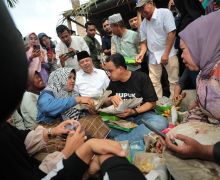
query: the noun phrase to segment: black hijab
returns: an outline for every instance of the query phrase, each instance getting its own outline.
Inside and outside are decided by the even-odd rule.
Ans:
[[[175,5],[176,7],[180,13],[181,14],[181,18],[179,24],[177,26],[177,33],[178,33],[183,30],[186,26],[199,17],[205,14],[205,10],[204,9],[199,1],[200,0],[174,0]]]
[[[0,123],[6,120],[10,114],[14,111],[16,107],[20,102],[24,92],[26,85],[28,71],[27,70],[28,67],[23,43],[22,38],[19,32],[16,28],[13,21],[10,16],[6,7],[5,6],[4,1],[0,1],[0,22],[1,26],[0,31],[0,60],[1,64],[0,69],[0,80],[1,84],[0,93],[0,102],[1,106],[0,115]]]

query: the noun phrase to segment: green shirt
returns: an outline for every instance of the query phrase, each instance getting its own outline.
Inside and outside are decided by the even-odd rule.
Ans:
[[[123,55],[124,57],[131,58],[135,59],[137,54],[138,54],[139,38],[138,33],[134,31],[130,30],[127,29],[123,36],[121,37],[114,35],[113,35],[111,40],[113,45],[115,46],[116,53],[119,53]],[[133,65],[127,64],[127,66],[129,70],[134,71],[140,68],[140,65]]]
[[[97,39],[95,38],[89,37],[91,36],[86,35],[84,38],[84,39],[86,42],[89,48],[91,57],[93,61],[93,63],[96,68],[100,68],[100,61],[99,57],[101,52],[101,46]]]

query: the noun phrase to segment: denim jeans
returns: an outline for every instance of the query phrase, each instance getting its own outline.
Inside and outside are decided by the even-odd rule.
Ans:
[[[142,120],[149,124],[155,128],[160,131],[168,127],[168,122],[166,118],[160,115],[158,115],[154,112],[153,111],[149,111],[138,115],[139,116],[133,117],[129,117],[125,120],[131,121],[137,124],[138,124],[138,126],[128,133],[120,130],[114,129],[112,129],[109,135],[109,138],[111,138],[117,141],[123,141],[128,140],[129,142],[130,143],[136,141],[143,140],[144,136],[144,135],[148,135],[150,131],[141,121]]]

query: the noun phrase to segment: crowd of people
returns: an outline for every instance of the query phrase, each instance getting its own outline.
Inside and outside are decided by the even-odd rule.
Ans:
[[[90,21],[85,23],[86,37],[73,35],[71,30],[66,25],[60,25],[55,28],[60,41],[56,45],[48,34],[31,32],[26,37],[21,37],[3,3],[0,1],[0,21],[3,27],[0,31],[1,59],[6,61],[2,66],[1,75],[4,86],[1,90],[0,101],[7,102],[0,114],[0,126],[1,158],[5,164],[0,176],[4,179],[11,179],[13,175],[23,179],[81,179],[88,174],[100,171],[103,179],[118,179],[122,177],[129,179],[145,179],[144,175],[133,165],[127,161],[126,154],[118,142],[126,140],[130,143],[141,140],[152,131],[141,122],[151,125],[160,132],[169,126],[168,120],[161,115],[156,114],[155,109],[157,100],[165,95],[164,90],[163,78],[167,79],[171,99],[177,99],[190,78],[192,87],[196,89],[197,100],[194,107],[189,110],[184,122],[195,120],[213,124],[219,127],[220,117],[218,107],[220,107],[220,89],[219,85],[220,73],[220,37],[218,33],[220,25],[220,1],[214,0],[201,2],[197,0],[174,0],[169,2],[169,8],[157,8],[153,0],[139,0],[129,21],[130,29],[126,26],[121,14],[117,13],[103,19],[102,26],[105,33],[102,37],[101,43],[95,38],[96,32],[96,24]],[[106,139],[88,138],[78,121],[81,117],[99,114],[95,109],[95,100],[99,99],[106,90],[110,90],[111,94],[102,105],[106,107],[112,105],[117,108],[123,100],[135,98],[143,98],[142,103],[134,108],[128,108],[116,117],[138,124],[132,131],[126,132],[112,128]],[[203,145],[193,139],[178,133],[175,138],[184,142],[181,146],[176,146],[171,142],[169,137],[158,142],[158,148],[165,146],[178,155],[185,158],[196,158],[220,163],[220,142],[208,145]],[[40,162],[32,156],[46,146],[49,139],[67,134],[66,141],[62,151],[57,151],[49,154]],[[76,129],[66,129],[67,125],[75,125]],[[13,173],[7,173],[9,168],[13,168]],[[12,37],[6,36],[9,31]]]

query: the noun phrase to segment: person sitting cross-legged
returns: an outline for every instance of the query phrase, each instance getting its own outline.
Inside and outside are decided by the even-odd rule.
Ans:
[[[109,76],[111,80],[108,88],[107,89],[112,91],[112,95],[106,100],[105,105],[109,105],[113,104],[114,106],[118,106],[121,101],[126,99],[137,98],[143,98],[143,102],[140,106],[133,109],[126,109],[123,113],[116,115],[120,118],[135,122],[136,124],[141,125],[136,128],[141,128],[144,134],[147,134],[151,131],[145,127],[145,125],[143,129],[142,127],[142,120],[151,125],[160,131],[167,128],[168,124],[167,120],[162,116],[158,115],[154,112],[154,108],[156,104],[157,98],[154,88],[149,77],[145,73],[141,72],[134,72],[127,70],[127,66],[126,66],[124,57],[121,54],[117,53],[112,55],[106,59],[105,68],[109,72]],[[118,135],[118,133],[116,140],[125,140],[129,137],[125,134]],[[130,142],[135,138],[134,133],[128,133],[132,136],[128,138]]]

